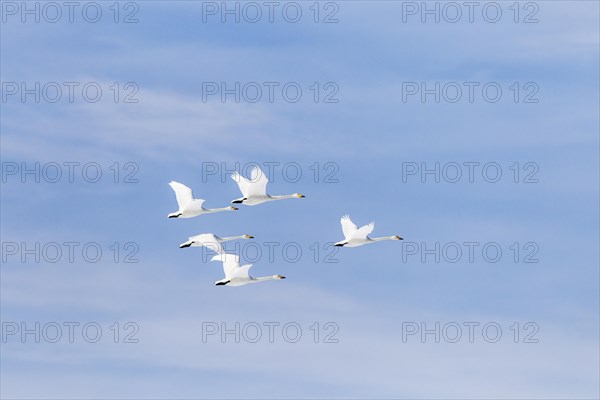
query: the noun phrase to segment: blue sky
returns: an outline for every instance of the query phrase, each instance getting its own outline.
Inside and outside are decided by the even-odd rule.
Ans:
[[[87,23],[76,10],[73,24],[64,17],[57,23],[22,21],[4,9],[1,30],[3,96],[9,83],[61,82],[96,83],[104,90],[102,100],[91,104],[76,91],[75,101],[21,101],[17,93],[1,103],[1,154],[3,167],[67,162],[98,163],[104,175],[94,184],[76,174],[72,184],[64,176],[57,184],[9,174],[1,186],[2,221],[1,316],[4,333],[9,323],[97,323],[103,330],[102,340],[90,344],[77,335],[72,344],[63,337],[56,344],[11,334],[1,345],[1,395],[6,398],[593,398],[599,397],[598,109],[599,10],[597,2],[538,1],[537,23],[524,24],[525,2],[520,3],[519,23],[513,22],[512,2],[499,2],[503,15],[497,23],[486,22],[477,8],[474,22],[421,22],[417,14],[402,22],[402,2],[337,2],[337,23],[313,23],[313,2],[297,2],[303,13],[299,23],[289,23],[277,12],[273,23],[221,22],[218,15],[202,18],[203,2],[142,1],[137,3],[136,24],[114,23],[111,2],[99,2],[103,12],[99,23]],[[275,162],[299,164],[303,176],[295,183],[277,167],[268,190],[271,194],[304,193],[306,197],[185,220],[166,219],[177,208],[169,180],[184,182],[210,207],[223,207],[240,194],[230,177],[201,179],[208,162],[233,168],[236,162],[242,166]],[[188,236],[206,231],[225,237],[249,233],[264,252],[266,242],[297,244],[303,252],[299,262],[289,263],[280,252],[253,260],[253,276],[283,274],[287,280],[235,288],[213,286],[223,276],[220,263],[203,261],[203,250],[177,248]],[[278,91],[274,102],[202,100],[205,83],[296,82],[304,91],[298,103],[286,102]],[[402,100],[403,83],[496,83],[504,92],[498,103],[486,102],[478,90],[473,101]],[[289,343],[280,335],[253,343],[212,336],[202,342],[203,323],[227,324],[297,323],[304,335],[297,343]],[[408,163],[443,166],[470,162],[498,164],[503,174],[498,183],[488,183],[478,171],[472,184],[464,177],[457,183],[401,176]],[[414,336],[403,342],[403,326],[413,322],[431,329],[435,324],[496,323],[504,333],[497,343],[488,343],[477,330],[472,344],[464,335],[457,343]],[[402,235],[406,240],[340,250],[332,256],[336,263],[323,262],[329,250],[321,250],[315,263],[313,246],[342,240],[339,218],[348,212],[359,226],[375,220],[374,236]],[[98,263],[87,262],[77,251],[73,263],[64,254],[55,264],[7,254],[8,243],[44,246],[51,242],[97,243],[104,255]],[[503,252],[499,262],[488,262],[477,252],[473,263],[463,254],[456,263],[406,254],[410,245],[432,247],[464,242],[497,243]],[[139,343],[113,343],[110,325],[135,322]],[[310,85],[337,84],[336,103],[313,102]],[[137,84],[136,103],[113,102],[110,86],[117,82],[123,96],[127,81]],[[516,81],[523,97],[526,83],[537,85],[536,103],[513,102],[511,87]],[[336,323],[338,343],[322,343],[326,322]],[[523,343],[524,323],[536,324],[538,343]],[[535,163],[537,183],[523,183],[524,164]],[[135,163],[137,183],[122,183],[127,162]],[[334,163],[337,182],[324,183],[325,163]],[[537,246],[537,263],[523,263],[529,242]],[[129,242],[134,243],[136,263],[123,263]],[[320,340],[315,344],[310,326],[320,323]],[[521,174],[516,184],[510,167],[518,161]],[[110,166],[117,162],[121,173],[116,184]],[[511,327],[518,321],[520,338],[515,344]],[[116,263],[110,246],[117,241],[120,252]],[[135,8],[122,1],[120,17]],[[251,256],[250,241],[237,244]],[[322,172],[316,183],[313,178],[315,162]],[[518,262],[513,261],[515,241],[520,249]]]

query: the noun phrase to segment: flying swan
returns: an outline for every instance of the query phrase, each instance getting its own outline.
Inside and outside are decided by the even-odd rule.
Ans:
[[[239,256],[232,254],[224,253],[213,257],[211,261],[217,260],[223,262],[223,267],[225,275],[224,279],[215,282],[215,285],[238,286],[270,280],[276,280],[285,279],[285,277],[281,275],[277,275],[255,278],[249,276],[249,270],[253,264],[250,264],[240,266],[239,260]]]
[[[179,245],[180,248],[193,247],[197,247],[204,246],[218,254],[223,254],[224,252],[222,244],[223,242],[235,240],[240,239],[253,239],[254,237],[250,235],[245,235],[229,237],[224,237],[222,238],[211,233],[205,233],[189,237],[187,241]]]
[[[203,208],[202,206],[205,200],[201,199],[194,199],[190,188],[180,183],[172,181],[169,184],[176,194],[176,199],[179,207],[178,211],[168,214],[168,218],[190,218],[204,214],[225,211],[230,211],[239,210],[236,208],[231,206],[222,208],[210,209]]]
[[[373,231],[374,227],[374,221],[368,224],[359,228],[353,223],[348,215],[344,215],[341,219],[341,223],[342,229],[345,239],[336,243],[335,246],[344,247],[356,247],[367,244],[385,240],[404,240],[400,236],[396,236],[373,238],[369,238],[367,235]]]
[[[238,185],[243,197],[232,201],[231,203],[237,204],[242,203],[249,206],[252,206],[264,203],[270,201],[293,198],[302,198],[306,196],[298,193],[288,195],[272,196],[266,193],[266,188],[268,181],[266,176],[259,166],[255,166],[251,172],[251,179],[249,180],[244,177],[236,171],[231,176],[232,178]]]

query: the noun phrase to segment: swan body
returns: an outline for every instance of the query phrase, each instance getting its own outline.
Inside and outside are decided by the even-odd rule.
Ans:
[[[236,286],[241,286],[252,283],[256,283],[269,280],[276,280],[285,279],[285,277],[281,275],[277,275],[255,278],[251,277],[249,274],[249,270],[252,266],[252,264],[247,264],[240,267],[239,256],[232,254],[224,253],[222,254],[216,255],[210,260],[213,261],[217,260],[222,262],[225,275],[224,279],[215,282],[215,285]]]
[[[272,196],[266,193],[266,188],[268,181],[266,176],[259,166],[255,166],[251,172],[251,176],[250,180],[244,177],[236,171],[231,176],[233,180],[237,183],[243,197],[233,200],[232,203],[237,204],[244,204],[250,206],[256,205],[271,201],[294,198],[302,198],[306,196],[298,193],[288,195]]]
[[[222,244],[223,242],[240,239],[253,239],[254,237],[250,235],[245,235],[229,237],[224,237],[222,238],[211,233],[205,233],[189,237],[187,241],[179,245],[180,248],[193,247],[198,247],[203,246],[219,254],[223,254],[224,252]]]
[[[357,247],[365,244],[374,243],[378,241],[389,240],[404,240],[399,236],[394,236],[374,238],[367,237],[374,230],[374,222],[372,222],[359,228],[353,223],[348,215],[344,215],[341,219],[341,223],[342,229],[345,239],[334,244],[335,246],[342,247]]]
[[[178,211],[168,214],[168,218],[192,218],[204,214],[225,211],[232,211],[239,210],[233,206],[213,209],[207,209],[203,207],[204,199],[194,199],[193,197],[192,190],[188,187],[178,182],[172,181],[169,184],[175,193],[178,206]]]

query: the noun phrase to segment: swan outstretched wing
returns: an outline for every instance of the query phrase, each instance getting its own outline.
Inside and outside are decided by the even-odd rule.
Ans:
[[[372,222],[368,224],[363,226],[356,231],[352,236],[353,238],[358,239],[366,239],[369,234],[374,230],[374,222]]]
[[[238,184],[238,186],[244,197],[259,196],[266,196],[266,187],[268,180],[266,176],[259,166],[255,166],[251,172],[251,179],[247,179],[236,171],[231,176],[234,181]]]
[[[228,279],[232,278],[235,273],[240,267],[239,260],[239,256],[232,254],[227,253],[223,253],[215,256],[210,260],[213,261],[217,260],[222,262],[225,275],[226,278]]]
[[[191,188],[187,187],[187,186],[175,181],[171,181],[169,184],[174,191],[176,196],[177,204],[178,202],[179,209],[183,209],[190,203],[193,201],[193,197]]]
[[[250,192],[249,194],[253,196],[266,196],[266,187],[268,182],[268,179],[264,173],[259,166],[255,166],[251,172],[250,186],[249,188]]]
[[[351,220],[349,216],[350,215],[344,215],[341,219],[341,224],[343,232],[345,238],[350,238],[358,229],[358,228]]]
[[[249,191],[251,183],[250,181],[249,181],[244,177],[236,171],[231,176],[232,179],[237,183],[239,188],[241,192],[244,197],[249,197]]]
[[[214,234],[208,234],[201,234],[190,237],[189,236],[189,240],[199,244],[219,254],[223,254],[223,248],[221,242],[218,241]]]

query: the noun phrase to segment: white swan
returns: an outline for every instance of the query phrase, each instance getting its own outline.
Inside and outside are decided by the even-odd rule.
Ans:
[[[215,282],[215,285],[238,286],[270,280],[276,280],[285,279],[285,276],[277,275],[255,278],[251,277],[249,274],[249,270],[253,264],[250,264],[240,266],[239,260],[239,256],[232,254],[224,253],[213,257],[211,261],[217,260],[223,262],[223,267],[225,275],[224,279]]]
[[[205,200],[201,199],[194,199],[190,188],[180,183],[172,181],[169,184],[176,194],[176,198],[179,208],[177,212],[168,214],[168,218],[191,218],[202,214],[226,211],[233,211],[238,209],[234,207],[228,207],[212,209],[206,209],[202,207]]]
[[[336,246],[343,247],[357,247],[366,244],[386,240],[404,240],[400,236],[396,236],[373,238],[369,238],[367,235],[373,231],[374,227],[374,221],[368,224],[359,228],[353,223],[348,215],[344,215],[341,219],[341,225],[345,239],[334,244]]]
[[[293,198],[302,198],[306,196],[298,193],[288,195],[272,196],[266,193],[266,188],[268,181],[268,179],[259,166],[255,166],[251,172],[251,179],[249,180],[244,177],[236,171],[231,176],[232,178],[238,185],[243,197],[232,201],[232,203],[242,203],[249,206],[252,206],[264,203],[270,201]]]
[[[254,237],[250,235],[245,235],[229,237],[224,237],[222,238],[211,233],[205,233],[189,237],[187,241],[179,245],[180,248],[193,247],[198,247],[203,246],[208,248],[218,254],[224,253],[222,245],[223,242],[235,240],[240,239],[253,239]]]

